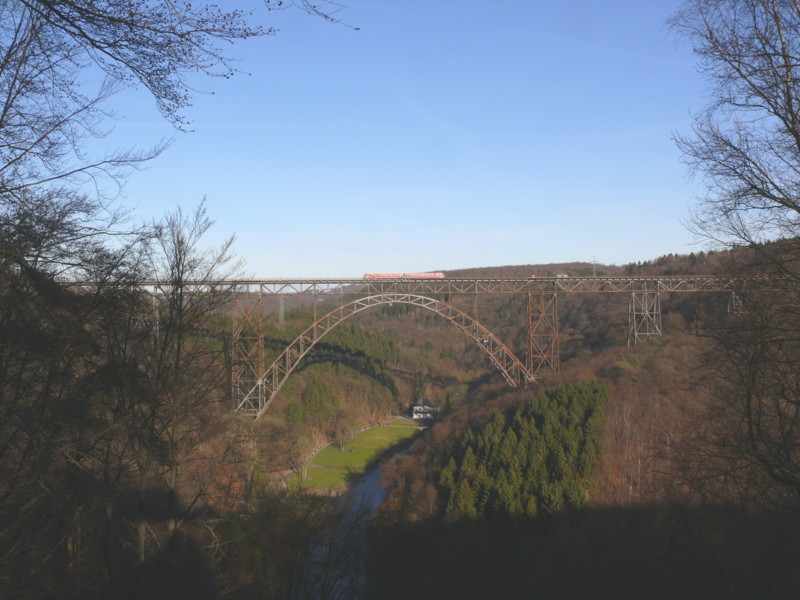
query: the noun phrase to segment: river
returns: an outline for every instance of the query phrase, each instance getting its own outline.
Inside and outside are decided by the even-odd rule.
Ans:
[[[336,517],[312,542],[310,557],[296,575],[295,600],[361,600],[366,594],[366,566],[369,552],[367,534],[367,523],[387,495],[380,485],[381,468],[378,468],[365,475],[362,480],[338,499]]]
[[[353,507],[361,507],[362,510],[367,509],[369,512],[368,519],[386,498],[386,493],[380,484],[381,469],[378,468],[365,475],[363,479],[351,490],[342,495],[340,500],[342,509],[353,511]]]

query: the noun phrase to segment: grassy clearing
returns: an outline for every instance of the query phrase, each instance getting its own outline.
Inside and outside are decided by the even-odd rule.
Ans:
[[[348,473],[347,469],[331,468],[311,465],[307,468],[306,477],[303,481],[298,480],[301,485],[313,488],[334,488],[339,485],[343,484]]]
[[[329,488],[343,485],[349,477],[361,475],[369,465],[388,449],[404,440],[411,438],[418,430],[416,424],[406,419],[398,419],[392,422],[358,433],[348,449],[342,451],[337,444],[333,444],[320,451],[315,457],[312,464],[307,468],[307,478],[299,483],[305,486],[315,488]]]

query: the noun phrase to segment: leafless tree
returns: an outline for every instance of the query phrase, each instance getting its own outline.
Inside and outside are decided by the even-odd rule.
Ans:
[[[226,52],[231,42],[273,32],[251,24],[250,15],[216,5],[178,0],[0,0],[0,440],[0,596],[37,598],[60,595],[80,597],[103,590],[133,598],[138,593],[127,588],[131,565],[143,565],[151,544],[170,540],[197,503],[205,488],[187,475],[186,464],[201,455],[195,442],[214,433],[222,407],[224,372],[219,366],[221,352],[207,319],[228,300],[222,279],[236,271],[229,242],[207,252],[200,241],[211,224],[203,208],[188,216],[179,210],[152,227],[131,228],[104,187],[106,180],[121,182],[128,170],[158,155],[164,144],[143,150],[123,150],[96,157],[87,152],[87,140],[107,133],[110,100],[119,86],[132,85],[145,88],[168,121],[185,130],[196,74],[225,78],[236,71]],[[146,279],[159,281],[160,300],[154,303],[139,284]],[[95,283],[80,289],[60,284],[61,277]]]
[[[310,542],[308,555],[297,565],[292,593],[292,598],[296,600],[351,600],[364,596],[366,589],[366,572],[368,553],[368,537],[367,532],[368,522],[374,509],[365,502],[358,504],[344,506],[330,515],[325,525]]]
[[[674,458],[679,474],[709,501],[727,499],[747,505],[800,507],[800,380],[797,375],[800,340],[796,332],[785,327],[785,293],[771,290],[738,314],[709,316],[703,325],[712,345],[705,353],[698,389],[707,399],[701,412],[694,420],[687,433],[688,444],[679,448]]]
[[[271,30],[249,25],[246,14],[204,4],[197,5],[184,1],[102,0],[98,1],[6,0],[0,3],[0,197],[9,203],[21,189],[47,184],[72,185],[123,174],[125,170],[157,155],[164,147],[163,143],[144,151],[123,150],[102,156],[88,156],[83,143],[89,137],[102,137],[106,132],[109,99],[123,84],[139,84],[149,91],[164,116],[179,127],[187,125],[182,113],[191,103],[190,75],[194,73],[230,77],[234,72],[220,47],[234,40],[268,34]],[[106,75],[93,85],[86,80],[92,71]]]
[[[693,220],[697,231],[728,247],[746,246],[750,250],[733,254],[743,274],[768,274],[776,277],[769,289],[748,286],[738,292],[742,309],[707,319],[706,328],[714,346],[707,358],[713,374],[705,388],[711,393],[713,414],[698,431],[705,459],[697,462],[706,481],[729,482],[746,496],[784,497],[800,507],[800,303],[796,294],[800,276],[800,50],[800,3],[780,0],[687,0],[671,21],[672,26],[692,42],[701,67],[711,83],[712,102],[695,118],[693,135],[678,137],[678,144],[691,168],[706,178],[707,194],[702,198]]]
[[[15,228],[13,237],[5,238],[0,281],[0,436],[3,440],[0,462],[0,595],[46,595],[46,590],[66,567],[79,583],[95,579],[105,566],[103,544],[83,544],[93,535],[85,526],[89,513],[104,514],[102,507],[126,475],[131,442],[124,425],[133,415],[124,401],[135,395],[135,381],[125,349],[134,344],[139,301],[134,251],[104,249],[69,232],[73,219],[80,221],[82,212],[72,213],[62,205],[59,213],[32,214],[24,228]],[[60,262],[68,246],[70,261],[81,260],[82,269],[99,283],[94,289],[69,290],[55,282],[47,269],[51,260]],[[131,385],[124,396],[117,392]],[[92,566],[85,568],[90,554]],[[112,533],[98,538],[108,540]]]
[[[695,216],[698,230],[723,243],[748,245],[780,237],[795,237],[800,231],[800,48],[800,4],[778,0],[688,0],[671,21],[673,28],[690,39],[700,62],[700,67],[711,83],[712,102],[694,118],[694,133],[689,136],[679,135],[677,140],[686,160],[696,172],[705,176],[708,190]]]

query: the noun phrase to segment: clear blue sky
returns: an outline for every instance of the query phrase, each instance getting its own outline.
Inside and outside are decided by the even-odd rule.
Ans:
[[[264,23],[281,29],[276,36],[245,42],[231,49],[245,75],[198,83],[213,94],[199,94],[188,116],[194,121],[194,133],[177,133],[160,118],[144,91],[127,91],[115,100],[119,120],[107,143],[144,144],[174,136],[173,145],[147,168],[129,177],[124,200],[143,220],[156,217],[179,205],[190,211],[205,195],[209,213],[216,221],[210,243],[236,233],[236,252],[247,261],[246,274],[259,277],[354,276],[377,271],[420,271],[515,264],[586,261],[615,264],[698,250],[684,226],[699,184],[689,180],[671,136],[690,131],[690,111],[702,109],[705,89],[687,44],[674,39],[664,22],[680,3],[672,0],[473,1],[469,0],[350,0],[338,16],[359,31],[290,10],[267,13],[257,0],[251,0]],[[248,6],[246,0],[224,4]]]

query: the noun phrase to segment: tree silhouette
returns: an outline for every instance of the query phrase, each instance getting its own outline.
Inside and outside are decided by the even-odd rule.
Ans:
[[[696,230],[727,247],[748,246],[754,258],[731,265],[743,274],[774,275],[773,284],[766,289],[745,288],[736,292],[742,309],[704,320],[705,329],[715,348],[705,357],[715,373],[705,387],[713,401],[713,418],[705,420],[696,435],[697,451],[712,460],[700,462],[686,458],[705,472],[712,467],[739,491],[751,488],[750,499],[776,484],[798,504],[800,500],[800,426],[797,419],[800,397],[798,386],[800,319],[796,288],[800,275],[800,90],[797,76],[800,57],[800,7],[795,3],[766,0],[688,0],[671,21],[673,28],[688,37],[711,84],[712,102],[695,118],[693,135],[678,137],[678,144],[691,168],[705,177],[708,190],[693,218]],[[705,484],[715,480],[708,472],[692,479]]]

